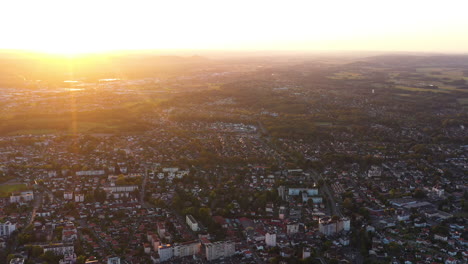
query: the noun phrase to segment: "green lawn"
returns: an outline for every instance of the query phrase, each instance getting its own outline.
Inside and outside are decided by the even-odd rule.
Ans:
[[[315,122],[313,123],[317,126],[330,126],[333,124],[330,122]]]
[[[468,98],[461,98],[457,99],[458,103],[461,105],[468,105]]]
[[[0,197],[7,197],[11,194],[10,193],[18,191],[24,191],[28,189],[26,185],[24,184],[12,184],[10,185],[0,185]]]
[[[406,91],[421,92],[425,92],[442,93],[446,93],[450,92],[447,90],[435,89],[430,89],[424,88],[412,87],[399,85],[394,87],[397,89],[406,90]]]
[[[353,72],[336,72],[338,73],[334,73],[331,77],[330,75],[328,78],[333,79],[353,79],[364,79],[364,77],[362,74]]]

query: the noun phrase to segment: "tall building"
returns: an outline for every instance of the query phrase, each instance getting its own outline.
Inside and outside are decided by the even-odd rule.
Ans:
[[[209,243],[205,244],[205,249],[206,257],[208,261],[214,260],[223,257],[229,257],[235,254],[235,243],[230,241],[217,241],[219,242]]]
[[[307,247],[304,247],[302,253],[302,259],[305,259],[310,257],[311,255],[311,248]]]
[[[330,235],[336,232],[336,222],[334,221],[329,217],[319,218],[319,232],[322,234],[326,235]]]
[[[284,206],[280,206],[278,214],[279,219],[285,219],[286,215],[286,207]]]
[[[325,235],[330,235],[343,231],[349,231],[350,229],[350,222],[349,218],[333,219],[329,217],[324,217],[319,219],[319,232]]]
[[[75,196],[75,202],[84,202],[84,194],[78,193],[76,193]]]
[[[286,225],[287,229],[287,234],[290,235],[294,234],[299,232],[299,223],[295,222],[291,222],[293,223],[289,223]]]
[[[14,258],[8,263],[11,264],[23,264],[25,263],[25,259],[23,258]]]
[[[73,198],[73,192],[69,191],[65,191],[63,195],[64,195],[64,199],[67,200],[72,200]]]
[[[199,253],[201,248],[201,243],[197,241],[188,241],[190,242],[185,242],[174,246],[174,256],[177,257],[184,257],[192,255],[195,255]]]
[[[8,221],[4,223],[0,223],[0,236],[2,236],[9,237],[16,229],[16,224],[13,224]]]
[[[195,255],[199,253],[201,248],[201,243],[197,241],[188,241],[190,242],[185,242],[180,244],[172,245],[168,244],[164,245],[161,245],[158,247],[159,261],[162,262],[166,261],[174,257],[182,257],[191,256]]]
[[[24,192],[14,193],[10,196],[10,203],[17,203],[28,202],[34,200],[34,195],[33,191],[22,191]]]
[[[186,222],[192,230],[193,231],[199,231],[198,223],[192,215],[186,215]]]
[[[342,218],[341,220],[343,223],[343,230],[346,231],[350,231],[350,219],[348,218]]]
[[[163,245],[159,246],[158,251],[158,252],[160,259],[161,262],[171,259],[174,255],[173,247],[169,244],[165,245]]]
[[[279,198],[280,196],[282,200],[285,200],[286,194],[286,190],[285,186],[279,186],[278,191]]]
[[[265,236],[265,242],[267,246],[274,247],[276,246],[276,233],[271,232],[267,232]]]

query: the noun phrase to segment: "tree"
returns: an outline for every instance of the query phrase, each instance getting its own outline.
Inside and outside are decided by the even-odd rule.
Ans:
[[[401,247],[395,242],[390,242],[388,245],[388,250],[391,256],[399,256],[401,251]]]
[[[61,258],[61,256],[59,256],[55,255],[53,251],[48,251],[43,254],[39,257],[45,261],[50,264],[55,263],[59,263],[59,261]]]
[[[413,194],[413,197],[419,199],[425,198],[426,197],[426,193],[422,190],[420,189],[416,189]]]
[[[76,264],[85,264],[86,260],[86,257],[82,255],[81,255],[77,257]]]
[[[345,199],[344,199],[343,203],[343,207],[346,209],[351,211],[354,206],[353,201],[352,203],[352,199],[348,198],[347,198]]]
[[[37,246],[32,246],[31,251],[31,255],[35,258],[39,257],[42,253],[43,255],[43,249],[41,247]]]
[[[96,188],[94,191],[94,197],[96,201],[102,203],[106,200],[107,196],[106,192],[101,188]]]

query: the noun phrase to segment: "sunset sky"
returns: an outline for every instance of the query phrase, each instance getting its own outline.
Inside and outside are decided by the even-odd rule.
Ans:
[[[455,52],[468,52],[468,0],[402,0],[383,1],[368,0],[286,1],[240,0],[234,1],[210,0],[182,1],[178,0],[164,1],[117,1],[94,0],[26,1],[17,0],[0,2],[0,49],[23,49],[56,53],[80,53],[118,50],[153,49],[283,50],[320,51],[346,51],[351,50],[390,51]]]

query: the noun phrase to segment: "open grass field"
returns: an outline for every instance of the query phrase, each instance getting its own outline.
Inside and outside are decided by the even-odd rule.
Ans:
[[[339,72],[335,73],[327,78],[334,79],[345,80],[349,80],[364,79],[364,77],[362,74],[353,72],[346,72],[342,71],[344,72]]]
[[[332,123],[330,122],[315,122],[313,123],[317,126],[324,126],[324,127],[328,126],[332,126]]]
[[[459,104],[464,106],[468,106],[468,97],[464,98],[461,98],[457,99],[457,100]]]
[[[425,92],[442,93],[449,93],[449,91],[448,90],[438,89],[430,89],[424,88],[412,87],[400,85],[395,86],[396,90],[397,89],[408,91],[417,92]]]
[[[0,186],[0,197],[7,197],[11,194],[10,193],[18,191],[24,191],[28,189],[26,185],[24,184],[3,184],[1,185]]]
[[[429,77],[443,78],[447,78],[453,80],[458,80],[463,79],[468,80],[468,76],[465,75],[462,70],[453,68],[416,68],[417,72],[425,74]]]

